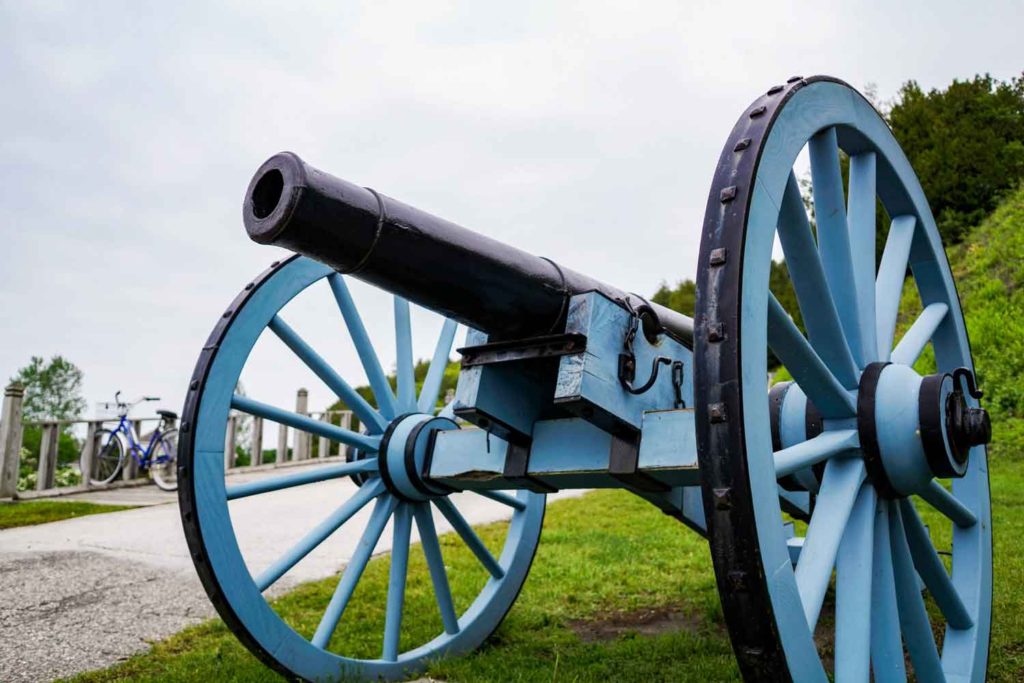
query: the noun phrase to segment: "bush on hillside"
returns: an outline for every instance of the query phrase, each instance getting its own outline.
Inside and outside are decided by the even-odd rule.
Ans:
[[[965,81],[955,81],[944,90],[936,89],[924,92],[915,81],[909,81],[902,86],[887,116],[894,133],[920,180],[946,244],[959,243],[971,227],[980,223],[995,207],[1004,193],[1015,187],[1024,176],[1024,77],[1001,83],[987,74]]]

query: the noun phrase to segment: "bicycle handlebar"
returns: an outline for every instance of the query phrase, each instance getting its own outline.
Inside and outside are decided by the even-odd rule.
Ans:
[[[142,396],[133,401],[123,402],[120,397],[122,392],[119,390],[115,392],[115,400],[114,402],[117,407],[121,409],[129,409],[133,406],[143,402],[159,401],[161,397],[149,396]]]

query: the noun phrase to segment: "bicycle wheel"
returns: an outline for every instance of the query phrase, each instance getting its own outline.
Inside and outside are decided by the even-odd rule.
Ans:
[[[177,457],[177,440],[178,434],[175,428],[162,434],[159,441],[154,447],[150,462],[150,470],[154,483],[161,489],[167,491],[177,491],[176,461]]]
[[[116,432],[106,429],[97,430],[94,443],[99,446],[93,457],[92,470],[88,474],[90,483],[94,485],[103,485],[112,482],[120,473],[125,455],[124,445]],[[83,479],[86,475],[86,468],[82,462]]]

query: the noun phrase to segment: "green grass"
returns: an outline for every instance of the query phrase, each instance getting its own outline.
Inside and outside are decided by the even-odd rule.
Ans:
[[[111,512],[129,509],[135,506],[107,505],[73,501],[21,501],[0,503],[0,529],[41,524],[81,516]]]
[[[467,656],[434,664],[427,672],[432,677],[455,681],[655,681],[737,681],[738,673],[722,619],[707,545],[700,537],[639,499],[621,491],[601,491],[550,505],[541,545],[525,588],[503,624],[479,651]],[[995,604],[990,666],[990,681],[1024,680],[1024,610],[1020,609],[1020,587],[1024,580],[1024,462],[996,446],[991,456],[995,539]],[[249,654],[219,620],[211,620],[156,644],[151,651],[112,668],[76,677],[79,682],[140,681],[272,681],[280,679]],[[380,648],[389,557],[374,558],[331,644],[366,656],[377,657]],[[403,645],[407,647],[441,631],[421,552],[413,551]],[[625,632],[609,639],[586,642],[579,635],[579,621],[597,627],[606,621],[665,607],[685,614],[685,625],[654,635]],[[275,608],[302,633],[310,635],[336,583],[334,579],[305,584],[275,601]],[[441,539],[457,605],[463,608],[485,578],[477,563],[454,536]],[[482,526],[481,535],[492,547],[503,535],[505,524]],[[948,535],[941,521],[927,515],[940,546]]]
[[[433,676],[457,681],[551,680],[556,668],[558,680],[656,680],[672,669],[693,681],[735,680],[737,670],[722,623],[707,544],[699,536],[638,498],[620,491],[602,491],[549,506],[542,541],[525,588],[504,623],[482,649],[467,657],[435,664],[428,672]],[[248,653],[218,619],[181,632],[120,666],[76,678],[80,681],[191,681],[200,678],[221,681],[280,680]],[[366,656],[379,657],[389,557],[373,559],[331,644]],[[583,643],[570,623],[666,606],[685,612],[693,626],[656,637],[625,636],[609,642]],[[441,627],[421,552],[415,549],[411,556],[403,648],[440,633]],[[305,584],[275,602],[276,609],[303,634],[311,634],[335,585],[335,579]],[[457,607],[463,609],[485,580],[480,565],[457,538],[447,534],[441,540]],[[479,535],[493,548],[504,535],[505,523],[482,526]]]

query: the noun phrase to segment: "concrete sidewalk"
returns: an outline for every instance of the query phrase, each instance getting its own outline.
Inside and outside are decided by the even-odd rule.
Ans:
[[[191,565],[174,495],[156,493],[175,501],[136,509],[0,531],[0,682],[45,681],[113,664],[147,648],[150,643],[215,614]],[[233,501],[230,510],[241,548],[254,575],[354,493],[356,486],[346,479],[319,483]],[[273,590],[278,593],[299,582],[335,575],[350,557],[373,506],[367,507],[287,574]],[[476,524],[508,518],[510,508],[473,494],[459,494],[452,497],[469,522]],[[254,478],[281,475],[282,471],[232,476],[232,483]],[[376,552],[389,551],[391,534],[386,530]],[[434,515],[439,532],[451,530],[445,517]],[[137,497],[154,496],[154,487],[146,487]],[[123,501],[119,494],[97,502]]]

